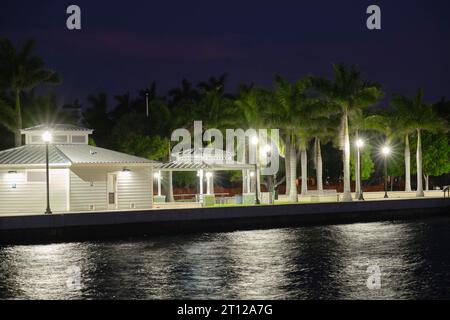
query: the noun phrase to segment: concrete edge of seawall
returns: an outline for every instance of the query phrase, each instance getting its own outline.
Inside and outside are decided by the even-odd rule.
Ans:
[[[450,216],[450,199],[434,198],[432,199],[416,199],[343,203],[300,204],[267,206],[250,206],[174,209],[140,211],[60,214],[47,215],[9,216],[0,216],[0,244],[22,244],[104,239],[117,237],[140,236],[148,236],[162,234],[175,234],[202,231],[212,232],[219,231],[259,229],[316,224],[331,224],[365,222],[423,218],[437,216]]]

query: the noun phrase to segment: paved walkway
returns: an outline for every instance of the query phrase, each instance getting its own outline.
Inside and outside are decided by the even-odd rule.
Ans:
[[[113,212],[147,212],[150,210],[159,211],[163,210],[182,209],[200,208],[202,207],[200,203],[186,202],[177,202],[175,203],[154,203],[154,208],[150,209],[121,210],[103,211],[99,211],[55,212],[52,214],[69,214],[90,213],[94,214],[98,213]],[[384,192],[368,192],[364,193],[365,201],[388,201],[412,199],[417,199],[415,192],[392,191],[394,192],[388,192],[389,199],[384,199]],[[314,203],[338,203],[337,196],[342,200],[342,194],[337,193],[333,195],[326,195],[322,196],[318,195],[307,195],[305,196],[299,195],[299,204]],[[432,190],[430,191],[425,191],[425,198],[443,198],[443,190]],[[23,216],[29,216],[44,215],[44,213],[9,213],[7,214],[0,214],[0,217]],[[288,203],[286,195],[280,195],[278,201],[274,204]],[[355,199],[355,193],[352,193],[352,198]],[[234,205],[227,205],[226,207],[231,207]],[[218,205],[215,207],[225,207]],[[358,200],[354,200],[355,202],[359,202]]]

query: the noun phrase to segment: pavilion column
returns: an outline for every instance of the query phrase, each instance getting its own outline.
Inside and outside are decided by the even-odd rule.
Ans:
[[[199,178],[199,199],[201,203],[203,199],[203,184],[204,180],[203,178],[204,174],[203,170],[199,170],[198,174]]]
[[[242,193],[245,194],[250,193],[250,181],[249,172],[246,168],[246,170],[242,170],[242,178],[243,176],[242,183]]]
[[[161,181],[162,177],[161,175],[161,171],[158,171],[157,175],[158,191],[158,196],[161,196],[162,195],[161,190],[162,189],[161,186]]]
[[[249,174],[248,183],[249,181],[248,192],[250,193],[254,193],[255,191],[255,187],[256,181],[255,183],[256,176],[254,171],[250,171],[249,169]]]
[[[207,194],[210,195],[214,194],[214,176],[212,172],[208,172],[206,175],[207,189]]]

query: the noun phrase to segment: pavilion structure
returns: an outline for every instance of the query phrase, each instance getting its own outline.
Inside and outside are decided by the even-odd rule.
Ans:
[[[199,184],[199,202],[203,202],[205,194],[209,196],[214,195],[214,173],[218,171],[242,171],[243,175],[243,194],[248,194],[255,189],[255,166],[250,164],[235,161],[233,153],[214,148],[198,148],[185,150],[171,155],[172,161],[161,165],[155,175],[158,183],[158,195],[161,196],[161,186],[162,172],[196,171]],[[204,189],[204,183],[206,179],[206,193]]]

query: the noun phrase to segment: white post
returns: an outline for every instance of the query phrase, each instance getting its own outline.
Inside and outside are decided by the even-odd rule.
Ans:
[[[201,203],[203,199],[203,170],[199,170],[199,199]]]
[[[161,171],[158,171],[158,180],[157,178],[158,186],[158,196],[159,196],[163,195],[161,193],[161,180],[162,176],[161,175]]]
[[[211,193],[211,181],[212,175],[209,171],[208,173],[206,173],[207,190],[207,194],[210,195]]]
[[[246,177],[247,187],[247,193],[251,193],[251,181],[250,170],[247,169],[246,171],[246,175],[247,179]]]

